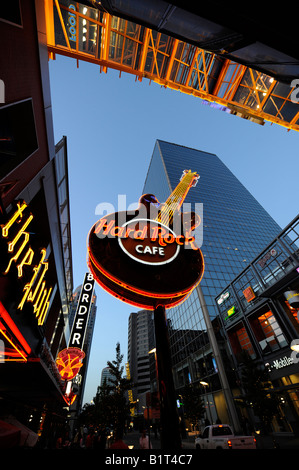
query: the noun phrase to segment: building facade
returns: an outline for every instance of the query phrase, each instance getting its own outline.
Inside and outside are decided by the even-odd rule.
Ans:
[[[149,351],[154,347],[154,337],[153,314],[151,311],[145,310],[131,313],[128,322],[128,361],[130,370],[130,374],[133,381],[133,395],[134,401],[137,401],[137,413],[143,413],[143,409],[146,405],[146,393],[151,391],[150,368],[150,358]]]
[[[56,354],[67,345],[69,333],[68,324],[69,307],[73,286],[68,178],[67,163],[67,140],[64,136],[56,146],[54,141],[47,57],[45,23],[43,3],[30,0],[21,0],[0,7],[0,36],[2,47],[0,59],[1,79],[5,89],[0,106],[0,145],[1,155],[0,172],[1,230],[0,249],[1,253],[0,296],[0,376],[0,414],[3,421],[9,415],[28,427],[44,441],[61,429],[65,422],[65,407],[69,406],[65,394],[65,385],[61,379],[55,363]]]
[[[274,414],[270,430],[275,433],[293,434],[298,436],[299,429],[299,299],[299,216],[297,216],[283,231],[254,258],[248,266],[234,278],[216,298],[220,321],[226,337],[227,353],[231,361],[231,367],[235,369],[238,375],[238,387],[233,390],[235,398],[246,395],[246,391],[242,387],[242,372],[244,368],[244,350],[252,360],[254,366],[268,372],[268,379],[272,385],[267,385],[268,396],[276,396],[278,403],[279,412]],[[260,423],[252,408],[246,409],[240,408],[239,413],[249,418],[254,428],[259,429]]]
[[[102,369],[100,384],[101,388],[104,384],[105,382],[105,380],[107,385],[113,385],[113,383],[110,379],[114,380],[114,376],[113,376],[109,367],[106,367]]]
[[[196,231],[196,240],[203,253],[205,261],[205,272],[200,284],[182,304],[167,311],[170,338],[173,373],[176,390],[180,391],[189,383],[197,384],[205,402],[207,419],[215,423],[218,417],[223,422],[232,421],[230,400],[231,399],[227,375],[224,370],[226,359],[221,357],[220,349],[223,342],[217,317],[216,295],[236,275],[281,231],[280,227],[216,155],[205,152],[158,140],[155,146],[142,193],[153,193],[161,203],[166,200],[168,196],[177,185],[184,169],[198,172],[200,178],[196,187],[190,189],[184,203],[192,204],[185,206],[188,211],[198,205],[201,210],[201,224]],[[231,423],[238,427],[236,417]]]

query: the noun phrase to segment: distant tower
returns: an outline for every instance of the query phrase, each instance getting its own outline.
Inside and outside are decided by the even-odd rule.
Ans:
[[[154,346],[154,337],[153,314],[151,311],[145,310],[131,313],[129,317],[128,334],[128,359],[131,377],[136,387],[133,388],[133,392],[134,400],[139,400],[138,405],[138,411],[142,412],[142,406],[145,406],[146,400],[146,392],[149,392],[151,388],[150,383],[150,361],[149,352]]]
[[[114,385],[111,381],[110,379],[114,379],[114,376],[113,376],[109,367],[106,367],[102,369],[101,378],[100,386],[103,386],[105,379],[107,385]]]

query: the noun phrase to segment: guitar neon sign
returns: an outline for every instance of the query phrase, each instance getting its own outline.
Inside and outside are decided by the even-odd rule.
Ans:
[[[147,309],[153,309],[157,305],[162,305],[169,308],[182,302],[200,281],[204,271],[204,262],[202,253],[196,244],[193,232],[202,220],[195,212],[181,213],[180,209],[190,188],[196,185],[199,176],[190,170],[185,170],[178,185],[164,204],[160,204],[154,195],[146,194],[141,197],[136,211],[112,213],[101,218],[91,229],[88,238],[88,256],[87,263],[97,283],[107,291],[119,299],[130,304]]]

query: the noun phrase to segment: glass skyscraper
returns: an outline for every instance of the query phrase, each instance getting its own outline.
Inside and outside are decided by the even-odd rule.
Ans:
[[[228,419],[227,409],[217,354],[219,331],[217,326],[215,298],[235,276],[239,274],[248,264],[276,236],[281,232],[281,228],[217,156],[210,153],[159,140],[157,139],[147,174],[143,192],[154,194],[160,202],[164,202],[179,182],[184,169],[195,171],[200,175],[197,185],[189,190],[185,203],[190,203],[194,211],[195,204],[202,203],[203,207],[201,226],[203,236],[201,249],[205,260],[205,271],[199,289],[195,289],[182,304],[167,311],[167,315],[170,338],[171,352],[175,386],[178,391],[189,383],[198,384],[199,390],[205,400],[209,420],[214,423],[218,417],[224,422]],[[211,341],[211,329],[216,345]]]

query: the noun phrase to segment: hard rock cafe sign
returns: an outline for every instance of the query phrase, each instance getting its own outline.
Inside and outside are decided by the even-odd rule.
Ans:
[[[190,188],[196,185],[199,176],[190,170],[185,170],[178,185],[164,204],[160,204],[154,195],[150,194],[143,195],[139,201],[139,206],[136,211],[112,213],[101,218],[91,229],[88,238],[88,266],[98,284],[114,296],[130,304],[143,308],[152,309],[159,305],[169,308],[182,302],[200,281],[204,271],[204,262],[202,253],[196,244],[193,232],[201,221],[199,216],[194,212],[185,213],[180,211],[183,202]]]

